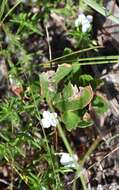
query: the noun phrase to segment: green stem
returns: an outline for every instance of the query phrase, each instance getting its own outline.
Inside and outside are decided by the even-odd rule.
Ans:
[[[59,123],[58,126],[57,126],[62,139],[64,143],[67,150],[70,154],[71,155],[73,156],[73,152],[66,137],[62,128]],[[83,190],[87,190],[86,182],[84,181],[86,181],[82,173],[82,167],[77,163],[75,159],[74,160],[76,166],[77,172],[77,173],[80,178],[83,188]]]
[[[89,58],[88,62],[81,62],[74,64],[77,65],[83,66],[86,65],[95,65],[104,64],[108,64],[117,63],[118,61],[117,57],[116,59],[111,60],[109,59],[105,60],[107,59],[103,60],[97,60],[99,59],[96,60],[95,58],[95,61],[90,61],[90,60]],[[72,59],[65,61],[67,64],[70,64],[74,62],[75,61],[77,61],[75,59],[71,60]],[[55,62],[51,64],[54,66],[57,65],[58,64],[62,64],[62,60],[60,63],[58,60],[57,64]],[[44,68],[49,68],[50,66],[49,62],[48,64],[46,64],[48,63],[44,64]]]
[[[73,55],[74,55],[85,52],[98,48],[102,48],[104,46],[97,46],[95,47],[91,47],[84,49],[73,52],[66,55],[64,55],[60,57],[53,59],[50,61],[45,62],[47,63],[40,64],[41,66],[50,65],[51,63],[54,64],[56,63],[52,63],[58,61],[64,58],[69,57]]]
[[[84,164],[89,157],[92,153],[97,147],[101,141],[102,140],[99,136],[92,144],[85,154],[81,162],[80,163],[83,168],[83,166]]]
[[[73,157],[74,154],[68,141],[62,128],[59,122],[57,126],[57,127],[60,135],[62,139],[67,150],[72,157]],[[81,182],[82,184],[83,190],[87,190],[86,180],[85,179],[82,173],[82,169],[83,169],[77,162],[74,158],[75,167],[76,165],[77,175],[76,176],[80,177]],[[47,102],[52,112],[54,112],[54,109],[51,103],[52,102]],[[75,184],[75,179],[74,182]],[[77,180],[77,177],[76,178]]]
[[[48,152],[50,157],[53,171],[56,182],[57,185],[58,178],[57,180],[57,175],[55,169],[55,168],[52,157],[52,153],[51,153],[47,138],[47,137],[44,129],[41,125],[43,133],[44,136],[47,149]],[[38,120],[40,121],[41,119],[38,108],[36,102],[33,92],[31,87],[30,87],[31,91],[32,99],[33,97],[34,104],[36,111]],[[30,86],[30,84],[28,85]]]
[[[1,22],[2,24],[5,20],[9,15],[21,2],[21,0],[19,0],[8,12],[4,17]]]

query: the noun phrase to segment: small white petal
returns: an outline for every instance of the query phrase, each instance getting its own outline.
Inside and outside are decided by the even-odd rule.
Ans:
[[[5,43],[9,43],[10,40],[8,36],[6,36],[5,39]]]
[[[78,17],[75,21],[75,27],[79,27],[81,23],[80,24]]]
[[[68,167],[75,167],[75,165],[74,161],[78,161],[78,158],[76,154],[72,156],[70,154],[66,153],[62,153],[62,155],[60,161],[61,164]]]
[[[57,118],[57,113],[53,112],[54,113],[50,113],[55,117],[53,118]]]
[[[49,128],[51,126],[49,120],[48,120],[44,118],[42,119],[41,120],[41,124],[43,127],[44,128]]]
[[[78,15],[78,17],[79,23],[83,24],[87,19],[85,15],[82,13]]]
[[[91,15],[87,15],[87,19],[89,22],[90,24],[93,20],[93,16]]]
[[[75,163],[73,163],[66,165],[68,168],[75,168],[76,167]]]
[[[80,14],[79,14],[77,19],[75,21],[75,27],[77,27],[81,25],[85,22],[86,18],[86,16],[82,13]]]
[[[82,13],[80,14],[79,14],[77,19],[75,21],[75,26],[77,27],[81,25],[82,25],[82,32],[87,32],[87,31],[90,27],[90,23],[92,22],[93,18],[93,16],[92,15],[88,15],[86,16]]]
[[[48,190],[43,186],[42,185],[41,190]]]
[[[44,119],[45,118],[49,118],[51,113],[48,111],[44,111],[43,114]]]
[[[56,127],[58,123],[57,116],[57,114],[55,113],[51,113],[50,116],[50,122],[51,126]]]
[[[90,23],[89,22],[85,22],[82,26],[82,32],[85,32],[83,33],[87,32],[90,27]]]
[[[57,117],[57,113],[53,112],[55,113],[51,113],[48,111],[44,111],[43,114],[43,119],[41,121],[43,127],[45,128],[49,128],[51,126],[56,127],[56,126],[58,123]]]

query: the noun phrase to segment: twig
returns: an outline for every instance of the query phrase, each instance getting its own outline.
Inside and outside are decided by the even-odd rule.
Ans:
[[[50,43],[50,39],[47,25],[45,26],[47,39],[49,53],[49,59],[51,62],[52,58],[51,47]],[[52,67],[52,62],[51,65]]]
[[[119,146],[117,147],[111,151],[111,152],[107,154],[99,161],[98,162],[99,164],[101,162],[109,156],[113,154],[113,153],[119,149]],[[88,169],[88,170],[95,166],[97,162],[96,161],[95,163],[91,165]]]

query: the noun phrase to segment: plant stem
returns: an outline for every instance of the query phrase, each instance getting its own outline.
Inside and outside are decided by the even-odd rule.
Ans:
[[[66,137],[62,128],[59,123],[58,126],[57,126],[62,139],[64,143],[67,150],[70,154],[71,155],[73,156],[73,152]],[[74,160],[76,166],[77,172],[77,173],[80,178],[82,184],[83,190],[87,190],[86,181],[82,173],[82,167],[77,163],[75,159]]]
[[[7,13],[2,20],[1,23],[2,24],[9,15],[21,2],[21,0],[19,0]]]
[[[45,66],[50,65],[50,63],[55,64],[55,62],[60,60],[64,58],[70,57],[70,56],[74,55],[85,52],[98,48],[102,48],[104,46],[98,46],[94,47],[91,47],[84,49],[73,52],[66,55],[64,55],[60,57],[56,58],[46,62],[45,64],[43,63],[39,65],[46,67],[44,66],[47,65]]]
[[[60,121],[57,126],[59,133],[62,139],[67,150],[72,157],[74,157],[74,154],[70,145],[68,141],[62,128],[60,124]],[[81,182],[82,184],[83,190],[87,190],[86,180],[85,179],[82,173],[83,168],[81,166],[78,162],[77,164],[77,162],[74,158],[75,167],[76,165],[77,174],[74,181],[74,184],[76,179],[77,179],[77,176],[80,177]],[[50,101],[46,102],[48,103],[49,107],[50,108],[53,113],[54,111],[54,109],[51,102]]]
[[[81,162],[80,163],[82,167],[83,167],[83,166],[85,162],[89,157],[92,153],[97,147],[102,140],[99,136],[92,144],[85,154]]]

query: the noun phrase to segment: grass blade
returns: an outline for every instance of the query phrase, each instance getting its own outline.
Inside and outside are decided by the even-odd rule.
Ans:
[[[102,15],[108,18],[112,21],[116,23],[117,24],[119,24],[119,18],[115,16],[113,16],[111,12],[107,10],[106,9],[106,8],[101,6],[101,5],[97,3],[93,0],[84,0],[85,3],[93,9],[98,12]]]

